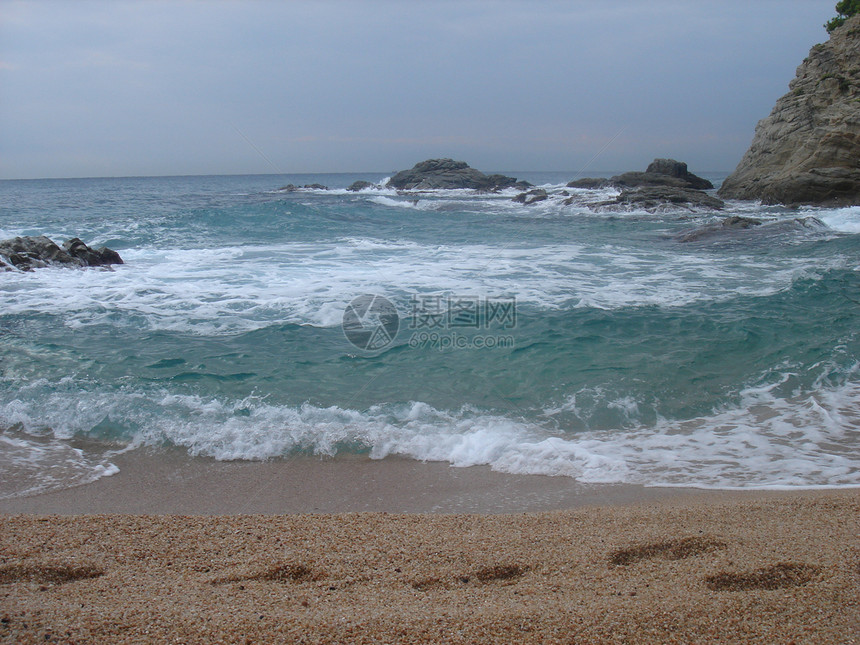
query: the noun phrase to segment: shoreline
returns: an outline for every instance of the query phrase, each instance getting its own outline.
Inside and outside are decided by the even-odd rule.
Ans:
[[[78,515],[103,513],[212,515],[376,512],[399,513],[455,513],[492,514],[542,512],[592,506],[631,504],[683,498],[704,498],[726,494],[748,497],[752,492],[615,484],[584,484],[565,476],[519,475],[496,472],[487,466],[455,467],[443,462],[425,462],[394,456],[376,461],[360,454],[327,458],[302,456],[258,462],[246,461],[220,461],[204,457],[190,457],[184,450],[143,448],[110,457],[120,472],[86,484],[24,496],[0,499],[0,514]]]
[[[377,461],[365,455],[339,455],[335,458],[304,455],[264,461],[218,461],[211,457],[190,457],[184,449],[146,447],[113,455],[106,460],[118,467],[119,472],[92,482],[27,495],[0,497],[0,514],[61,515],[126,514],[139,515],[225,515],[332,514],[366,512],[406,514],[469,514],[486,515],[574,510],[578,508],[651,504],[677,501],[704,502],[742,501],[759,498],[777,498],[801,493],[860,492],[860,487],[769,489],[715,489],[624,484],[588,484],[563,476],[509,474],[492,470],[489,466],[454,467],[446,462],[425,462],[393,455]]]

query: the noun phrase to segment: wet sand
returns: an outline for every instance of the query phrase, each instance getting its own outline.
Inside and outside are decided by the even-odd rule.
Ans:
[[[185,451],[147,448],[113,456],[109,461],[119,467],[119,473],[86,485],[25,497],[6,497],[0,488],[0,513],[77,514],[110,513],[154,514],[259,514],[373,512],[412,513],[511,513],[569,509],[585,505],[618,504],[693,495],[709,496],[709,492],[686,488],[649,488],[631,485],[591,485],[578,483],[571,478],[497,473],[484,466],[457,468],[445,463],[424,463],[405,458],[389,457],[380,461],[357,455],[334,458],[303,456],[260,462],[220,462],[210,458],[189,457]]]

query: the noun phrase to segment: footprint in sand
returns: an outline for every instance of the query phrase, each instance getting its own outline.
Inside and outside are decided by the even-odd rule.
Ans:
[[[283,583],[302,582],[306,582],[315,581],[321,579],[322,574],[318,573],[303,565],[287,564],[282,564],[256,574],[240,576],[233,576],[212,580],[210,584],[215,585],[249,581],[263,581]]]
[[[0,584],[11,584],[23,582],[33,582],[43,584],[64,584],[78,580],[94,578],[104,575],[104,571],[91,565],[51,565],[47,564],[29,565],[15,564],[0,566]]]
[[[523,567],[516,565],[495,565],[490,567],[486,567],[478,571],[475,576],[480,582],[485,583],[500,581],[509,581],[520,577],[528,571],[530,567]]]
[[[464,575],[460,576],[455,579],[448,580],[437,578],[428,578],[419,580],[412,583],[413,588],[424,591],[437,587],[446,586],[451,583],[468,584],[473,578],[482,583],[487,584],[497,582],[511,582],[519,578],[531,569],[527,566],[511,565],[491,565],[493,566],[483,567],[471,575]]]
[[[769,567],[760,568],[750,572],[735,573],[725,572],[706,577],[705,581],[709,589],[716,591],[773,590],[802,586],[814,579],[821,571],[820,567],[802,563],[787,563],[783,562]]]
[[[610,564],[614,566],[626,566],[642,560],[658,559],[669,560],[679,560],[726,548],[727,544],[720,540],[709,537],[686,537],[676,539],[634,546],[613,551],[610,556]]]

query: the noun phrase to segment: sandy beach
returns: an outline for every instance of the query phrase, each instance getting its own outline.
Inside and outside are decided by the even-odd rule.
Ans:
[[[643,643],[855,643],[860,629],[860,490],[750,493],[628,492],[597,507],[595,497],[536,493],[559,485],[560,478],[539,478],[529,484],[508,480],[505,499],[542,499],[571,506],[568,510],[487,514],[505,504],[476,513],[275,513],[265,505],[251,506],[258,514],[238,514],[225,493],[223,515],[210,515],[218,506],[204,495],[197,506],[183,501],[191,514],[82,514],[84,505],[99,511],[97,485],[3,502],[0,518],[0,637],[3,642],[121,643],[156,642],[207,643],[299,642],[408,643],[412,642]],[[487,474],[447,468],[447,476],[465,476],[469,487]],[[445,480],[430,464],[412,464],[429,467],[423,484]],[[66,514],[42,515],[48,507],[56,514],[65,495]],[[358,477],[357,492],[374,479]],[[165,490],[154,489],[154,499],[164,499]],[[476,499],[492,499],[476,488]]]

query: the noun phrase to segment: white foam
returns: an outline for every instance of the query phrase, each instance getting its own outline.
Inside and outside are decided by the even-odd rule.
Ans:
[[[855,234],[860,233],[860,206],[849,207],[815,213],[815,216],[826,224],[830,228],[840,232]]]
[[[856,448],[860,435],[860,384],[853,382],[837,387],[820,387],[814,394],[785,399],[775,395],[776,385],[745,390],[740,405],[686,421],[659,420],[655,426],[572,433],[548,430],[561,412],[575,410],[575,397],[559,408],[547,410],[545,419],[529,422],[467,407],[442,411],[422,402],[377,406],[363,411],[333,407],[271,405],[259,396],[230,401],[161,391],[149,395],[54,393],[44,405],[18,403],[17,409],[0,409],[0,425],[16,419],[26,428],[67,424],[63,432],[86,433],[94,420],[88,410],[131,421],[139,428],[135,442],[156,445],[166,442],[187,448],[191,454],[226,460],[260,460],[301,451],[324,455],[361,449],[377,460],[394,454],[425,461],[441,461],[456,466],[488,465],[499,472],[570,476],[582,482],[718,488],[780,488],[860,486],[860,456]],[[631,419],[637,418],[637,401],[627,397],[612,404]],[[64,458],[37,446],[32,461],[36,464]],[[87,477],[107,474],[86,462]]]
[[[406,209],[423,210],[437,210],[440,199],[431,201],[425,200],[423,202],[419,199],[399,199],[382,195],[371,198],[370,201],[383,206]]]
[[[282,323],[307,324],[327,327],[340,325],[343,310],[356,295],[375,293],[387,296],[407,314],[409,297],[413,293],[462,293],[515,296],[522,305],[553,309],[590,306],[605,309],[649,305],[676,306],[702,301],[728,299],[743,295],[768,295],[789,287],[798,277],[819,275],[827,269],[841,267],[846,261],[836,255],[824,262],[818,259],[702,254],[669,249],[585,245],[574,241],[542,246],[499,246],[475,244],[425,244],[364,238],[344,238],[331,242],[300,242],[267,246],[185,250],[130,249],[123,252],[127,263],[108,270],[43,269],[26,273],[0,273],[0,289],[6,314],[61,314],[70,328],[105,323],[210,335],[239,333]]]
[[[40,437],[8,431],[0,434],[0,499],[31,495],[86,484],[119,472],[118,468],[105,458],[86,454],[82,449],[73,447],[66,442],[55,437]]]

